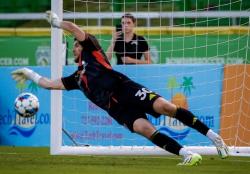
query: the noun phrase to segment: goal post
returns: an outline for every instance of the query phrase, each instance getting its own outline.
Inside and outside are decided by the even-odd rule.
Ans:
[[[62,140],[62,91],[58,90],[52,90],[51,93],[51,118],[50,149],[50,153],[53,154],[60,154],[61,152]],[[51,79],[57,79],[61,77],[62,77],[63,59],[63,45],[62,41],[63,35],[63,31],[60,29],[55,28],[51,27]],[[63,18],[63,0],[51,0],[51,10],[57,14],[60,20],[61,19]]]
[[[250,136],[250,127],[243,122],[250,121],[250,104],[247,93],[250,88],[249,80],[250,75],[249,58],[249,21],[242,24],[240,19],[234,18],[234,24],[238,22],[240,26],[220,27],[220,19],[216,26],[210,27],[208,23],[214,23],[215,13],[211,18],[203,16],[207,21],[202,21],[206,26],[200,27],[201,20],[194,17],[194,11],[187,15],[192,20],[186,20],[189,22],[193,20],[193,27],[182,24],[174,24],[174,16],[161,16],[165,11],[160,6],[159,13],[155,14],[159,19],[157,27],[150,27],[151,19],[146,18],[146,27],[142,28],[138,27],[136,31],[141,34],[148,40],[152,57],[158,65],[138,65],[132,66],[124,65],[113,67],[118,70],[162,95],[166,98],[188,108],[197,115],[204,122],[223,137],[228,144],[232,155],[250,156],[250,141],[246,139]],[[57,90],[51,90],[51,110],[50,153],[54,155],[170,155],[171,154],[155,146],[149,141],[142,137],[132,134],[122,126],[118,125],[112,118],[88,100],[79,91],[65,92]],[[80,21],[82,15],[75,10],[83,6],[84,11],[80,11],[90,15],[91,19],[97,18],[99,26],[101,24],[102,8],[113,2],[76,1],[72,0],[73,9],[64,9],[63,0],[51,0],[51,10],[57,14],[61,20],[64,12],[77,15],[73,19],[77,25],[82,26],[92,34],[97,33],[97,38],[105,50],[110,42],[112,32],[110,27],[114,26],[114,21],[110,24],[109,29],[105,28],[104,35],[100,34],[103,27],[98,26],[93,28],[91,22],[84,16],[84,21]],[[209,140],[177,121],[166,117],[155,119],[149,116],[149,120],[161,131],[174,138],[186,147],[195,152],[202,154],[212,155],[217,154],[216,149]],[[63,51],[63,38],[69,41],[69,47],[67,51],[70,52],[73,37],[63,33],[62,29],[51,28],[51,78],[56,79],[74,72],[77,67],[69,66],[64,66]],[[137,17],[143,20],[143,15],[150,11],[150,3],[154,6],[154,2],[147,2],[148,11],[144,12],[139,11],[137,5],[143,3],[135,0],[136,4],[134,14],[141,14]],[[97,7],[99,16],[93,15],[90,10],[91,5]],[[169,28],[163,18],[165,17],[170,17]],[[232,69],[237,73],[224,73],[225,69]],[[178,18],[182,18],[185,13],[181,12],[176,12]],[[118,12],[112,12],[108,17],[115,15],[114,19],[117,19]],[[226,112],[229,107],[234,108],[233,112]],[[122,12],[126,13],[125,4],[122,4],[124,8]],[[232,85],[232,81],[237,81],[237,85]],[[247,11],[243,13],[236,13],[244,16]],[[228,12],[228,16],[236,14]],[[223,20],[226,16],[219,16]],[[168,13],[175,14],[174,10]],[[103,14],[108,14],[105,10]]]

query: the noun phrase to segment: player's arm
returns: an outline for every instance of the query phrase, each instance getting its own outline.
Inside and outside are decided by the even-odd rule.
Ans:
[[[126,63],[141,64],[151,64],[151,59],[150,52],[148,51],[146,51],[143,53],[144,57],[145,60],[141,60],[132,58],[128,56],[124,57],[122,57],[123,62]]]
[[[108,48],[106,52],[106,55],[109,61],[112,59],[113,49],[114,51],[115,42],[112,41],[114,40],[112,40],[109,47]]]
[[[115,31],[114,31],[112,35],[112,37],[110,45],[107,50],[106,53],[108,59],[111,60],[112,59],[113,51],[114,53],[115,43],[118,37],[121,37],[122,33],[122,31],[117,31],[119,32]]]
[[[49,11],[46,11],[46,17],[47,21],[51,24],[52,27],[59,28],[63,29],[73,34],[75,38],[79,41],[84,41],[86,36],[85,32],[83,30],[82,31],[80,27],[73,23],[69,21],[61,21],[57,15],[53,12]]]
[[[147,64],[151,64],[152,63],[151,59],[151,55],[149,50],[147,51],[146,51],[143,53],[146,65]]]
[[[61,77],[60,79],[52,80],[45,77],[43,77],[39,80],[38,85],[40,86],[47,89],[53,89],[64,90],[65,88],[62,82]]]
[[[23,83],[27,80],[31,80],[40,86],[40,87],[48,89],[56,89],[61,90],[65,89],[65,88],[63,84],[61,79],[52,80],[45,77],[43,77],[37,73],[32,70],[28,68],[21,68],[12,72],[12,78],[18,82]]]

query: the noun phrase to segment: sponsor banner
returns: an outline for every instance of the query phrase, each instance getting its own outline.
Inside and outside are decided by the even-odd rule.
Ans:
[[[9,67],[2,68],[1,67],[0,71],[2,83],[0,87],[0,142],[1,145],[22,146],[49,146],[50,130],[50,91],[45,90],[40,88],[36,84],[29,81],[24,84],[19,84],[12,80],[10,72],[17,68]],[[15,98],[22,92],[30,92],[37,96],[39,100],[40,104],[40,108],[37,114],[30,118],[25,118],[21,117],[15,112],[14,108],[14,104]],[[50,71],[49,67],[43,67],[45,68],[37,67],[31,67],[36,71],[42,75],[50,77]]]
[[[250,55],[250,50],[245,47],[249,41],[250,37],[247,35],[238,35],[234,34],[224,35],[211,34],[207,35],[170,35],[166,34],[158,35],[150,35],[150,32],[149,35],[144,35],[145,39],[147,40],[150,47],[150,51],[153,63],[166,64],[192,64],[196,63],[201,64],[240,64],[244,62],[250,62],[250,58],[245,55]],[[106,51],[110,43],[111,35],[96,35],[97,39],[99,40],[101,45],[104,49]],[[68,62],[73,63],[72,46],[73,39],[67,38],[69,48],[68,51]],[[115,64],[116,60],[115,53],[113,56],[112,63]]]
[[[179,64],[200,63],[205,64],[209,63],[226,64],[240,64],[244,62],[250,62],[248,57],[245,56],[250,54],[250,50],[245,47],[249,41],[249,37],[246,35],[237,35],[233,34],[227,35],[194,35],[184,36],[163,34],[161,35],[145,35],[145,37],[148,42],[150,47],[150,51],[153,63],[170,64]],[[0,66],[16,66],[39,65],[46,65],[50,64],[50,37],[0,37]],[[72,50],[73,37],[66,37],[68,49],[66,54],[67,58],[67,64],[74,64]],[[110,44],[111,35],[96,35],[96,36],[105,52]],[[116,64],[116,56],[113,54],[112,64]],[[12,51],[14,47],[15,51]]]
[[[0,40],[0,66],[21,66],[40,65],[49,65],[51,56],[50,53],[50,37],[1,37]]]
[[[126,74],[132,79],[142,84],[149,89],[158,93],[167,99],[178,105],[191,110],[200,119],[211,128],[218,132],[220,123],[221,85],[223,74],[223,65],[150,65],[132,66],[127,65],[125,66],[114,66],[115,69]],[[50,91],[39,88],[37,85],[29,81],[24,84],[18,84],[11,79],[10,72],[16,68],[4,68],[0,68],[0,72],[3,82],[0,86],[0,145],[30,146],[49,146],[50,128]],[[63,95],[63,145],[127,145],[151,145],[151,142],[142,137],[132,133],[127,129],[120,125],[105,112],[89,101],[80,91],[75,90],[69,92],[64,90]],[[162,116],[158,120],[148,114],[149,120],[162,132],[174,138],[184,145],[211,145],[207,138],[174,119]],[[33,118],[23,118],[18,116],[14,110],[14,101],[17,95],[22,92],[30,92],[34,94],[38,97],[40,104],[39,112]],[[50,77],[50,67],[30,67],[34,70],[44,76]],[[64,75],[68,75],[74,72],[76,67],[68,66],[64,68]],[[142,99],[145,94],[150,91],[141,88],[135,95]]]

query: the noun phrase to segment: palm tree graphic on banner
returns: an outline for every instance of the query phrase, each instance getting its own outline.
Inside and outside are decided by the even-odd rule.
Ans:
[[[177,81],[176,77],[174,76],[170,77],[169,76],[167,83],[167,89],[171,90],[170,91],[171,102],[177,105],[178,106],[182,107],[186,109],[188,109],[188,103],[187,99],[191,94],[192,89],[196,89],[195,88],[192,81],[193,79],[193,77],[188,77],[184,76],[183,79],[183,81],[180,85]],[[183,92],[176,92],[176,93],[173,91],[179,89],[177,88],[183,89]]]
[[[185,77],[184,75],[183,80],[184,80],[182,84],[181,83],[181,88],[183,88],[183,91],[186,97],[190,96],[191,94],[191,90],[194,89],[195,89],[195,88],[192,81],[193,77]]]

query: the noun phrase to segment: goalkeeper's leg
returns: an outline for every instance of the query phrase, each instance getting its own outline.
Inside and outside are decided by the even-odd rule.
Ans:
[[[178,165],[192,166],[200,164],[202,159],[200,155],[196,153],[189,151],[173,139],[164,134],[163,134],[156,130],[154,126],[146,119],[142,118],[138,118],[133,124],[133,131],[146,137],[150,140],[156,145],[171,153],[178,155],[180,155],[183,157],[183,161]]]
[[[222,138],[216,133],[212,130],[210,129],[189,111],[185,109],[181,108],[177,108],[175,115],[175,118],[179,120],[185,124],[195,129],[201,133],[202,134],[208,137],[213,143],[216,147],[218,152],[218,155],[223,159],[228,157],[229,153],[228,147],[227,146],[224,142]]]
[[[177,119],[186,125],[195,129],[202,134],[208,137],[213,143],[216,147],[219,155],[221,158],[225,158],[228,157],[229,152],[228,149],[227,145],[226,145],[221,137],[216,133],[209,128],[196,117],[195,118],[194,114],[189,111],[185,109],[176,107],[175,105],[169,102],[162,98],[158,98],[154,103],[153,108],[154,106],[155,111],[161,114],[168,115]]]

